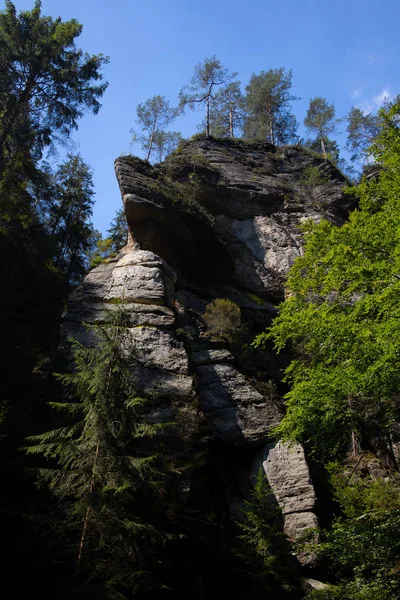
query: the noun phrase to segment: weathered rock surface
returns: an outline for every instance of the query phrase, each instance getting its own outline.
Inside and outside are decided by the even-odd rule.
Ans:
[[[234,357],[229,351],[224,349],[225,350],[207,350],[191,353],[191,359],[194,365],[197,366],[217,363],[230,362],[234,361]]]
[[[281,405],[268,390],[268,377],[278,382],[280,359],[271,352],[265,354],[269,362],[257,367],[255,358],[244,359],[240,351],[211,342],[204,334],[204,314],[207,304],[215,298],[228,298],[240,307],[248,339],[269,324],[276,313],[274,302],[283,300],[285,277],[294,260],[302,251],[298,225],[306,218],[317,220],[324,216],[340,224],[347,215],[349,202],[342,190],[347,183],[342,174],[329,163],[297,147],[288,149],[284,154],[269,144],[259,142],[199,140],[187,144],[177,155],[154,167],[139,159],[124,157],[117,159],[115,167],[131,235],[130,242],[117,257],[91,271],[71,297],[63,328],[64,342],[71,334],[86,344],[95,344],[94,336],[83,328],[82,322],[107,323],[110,311],[118,310],[120,305],[128,309],[132,319],[127,349],[136,359],[133,375],[140,387],[161,394],[159,408],[154,411],[155,422],[168,413],[168,403],[162,401],[162,396],[173,396],[186,403],[196,398],[208,424],[209,433],[227,445],[254,453],[247,480],[261,463],[283,513],[286,533],[293,539],[303,528],[316,526],[315,497],[303,448],[270,443],[270,431],[283,418]],[[329,184],[310,190],[301,183],[301,174],[310,166],[316,167],[329,178]]]
[[[267,298],[277,299],[283,297],[284,278],[295,257],[302,251],[298,228],[299,223],[308,217],[317,220],[325,216],[336,222],[342,222],[348,211],[351,202],[342,191],[347,183],[342,174],[328,162],[296,147],[288,150],[286,158],[271,145],[262,143],[249,144],[242,141],[223,141],[199,140],[188,144],[177,158],[169,158],[163,164],[153,168],[140,161],[123,158],[117,159],[115,166],[128,219],[134,239],[145,249],[152,250],[190,279],[201,277],[207,281],[218,280],[235,285]],[[301,183],[301,175],[310,165],[317,168],[331,181],[326,185],[309,189]]]
[[[208,418],[211,428],[215,434],[225,441],[236,445],[255,442],[265,439],[272,427],[278,424],[281,419],[282,415],[274,403],[266,399],[252,386],[246,380],[235,368],[227,364],[216,364],[197,367],[196,371],[199,381],[200,407]]]
[[[284,521],[284,530],[290,539],[295,539],[301,531],[307,528],[315,528],[318,524],[314,511],[316,498],[303,448],[300,444],[290,444],[279,441],[265,445],[256,458],[253,465],[253,478],[256,474],[261,465],[266,475],[275,498],[282,510]]]
[[[152,252],[137,249],[126,254],[118,261],[113,270],[104,299],[106,302],[118,299],[127,302],[133,302],[145,304],[167,304],[171,297],[171,293],[176,276],[173,270],[161,259]]]
[[[128,329],[129,335],[126,349],[129,354],[134,355],[136,360],[144,366],[149,368],[154,367],[158,368],[162,366],[163,369],[176,373],[188,375],[188,358],[182,343],[177,341],[171,333],[160,329],[156,327],[140,326]]]
[[[306,594],[310,594],[314,591],[321,591],[328,590],[330,586],[330,585],[314,579],[308,578],[303,578],[301,581],[301,585],[303,590]]]

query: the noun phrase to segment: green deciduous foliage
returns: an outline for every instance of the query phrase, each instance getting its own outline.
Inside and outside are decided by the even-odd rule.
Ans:
[[[243,131],[244,137],[266,140],[273,144],[284,144],[291,143],[296,140],[297,123],[289,105],[298,98],[291,93],[292,81],[292,70],[286,71],[282,68],[263,71],[258,75],[252,74],[250,81],[246,88],[245,104],[247,113],[245,118]]]
[[[141,131],[138,133],[131,129],[133,143],[137,141],[141,143],[143,151],[146,151],[146,160],[149,161],[153,151],[163,154],[168,139],[179,134],[172,132],[166,132],[165,128],[175,119],[178,114],[178,109],[171,107],[169,101],[163,96],[157,95],[138,105],[136,110],[137,116],[136,122],[139,126]]]
[[[195,66],[193,75],[189,85],[184,87],[179,94],[181,107],[183,108],[187,105],[192,111],[196,108],[200,109],[204,106],[206,107],[205,128],[206,136],[210,137],[211,109],[215,93],[213,88],[226,84],[236,77],[237,73],[230,73],[220,62],[214,54]]]
[[[318,559],[334,582],[335,586],[328,591],[311,594],[311,599],[324,598],[346,600],[391,600],[398,597],[400,592],[400,545],[398,533],[400,522],[400,491],[398,474],[372,479],[368,476],[360,476],[359,472],[353,473],[336,466],[332,481],[335,495],[343,510],[345,516],[335,519],[331,529],[322,532],[319,542],[314,548]]]
[[[400,157],[399,103],[379,112],[384,125],[371,151],[381,167],[379,180],[365,181],[352,191],[360,197],[359,208],[351,213],[349,220],[344,226],[338,227],[326,221],[316,224],[309,222],[303,227],[306,237],[304,255],[296,260],[288,279],[289,296],[267,337],[274,339],[278,350],[290,344],[297,356],[288,368],[286,376],[292,387],[287,396],[287,413],[277,430],[285,437],[310,442],[316,457],[322,461],[347,452],[356,439],[366,439],[372,444],[376,427],[389,437],[393,421],[398,417],[398,400],[400,388],[400,375],[398,367],[398,345],[400,337]],[[389,451],[383,459],[391,461]],[[262,344],[265,334],[257,339]]]
[[[96,339],[96,347],[86,348],[77,341],[73,341],[75,367],[73,373],[57,376],[66,389],[65,400],[51,403],[52,409],[61,415],[57,428],[30,438],[29,454],[41,455],[47,460],[40,472],[41,483],[47,484],[64,509],[64,535],[68,532],[71,557],[76,573],[78,586],[83,585],[90,597],[109,598],[142,597],[153,589],[151,566],[157,551],[170,536],[157,529],[157,506],[163,486],[162,460],[158,454],[154,440],[164,425],[149,422],[144,415],[149,403],[145,396],[139,393],[132,380],[135,358],[132,353],[129,332],[130,321],[126,312],[119,309],[108,316],[109,324],[92,326],[91,330]]]
[[[325,98],[321,97],[316,97],[311,99],[307,113],[304,122],[305,127],[312,133],[316,134],[317,138],[320,142],[323,155],[327,158],[327,150],[325,146],[325,141],[330,135],[336,131],[338,121],[335,117],[335,108],[333,104],[329,104]]]
[[[383,514],[400,508],[400,477],[398,472],[389,470],[370,452],[362,452],[359,456],[351,455],[345,460],[344,464],[337,462],[327,465],[334,497],[338,503],[344,516],[350,519],[357,519],[367,514]]]

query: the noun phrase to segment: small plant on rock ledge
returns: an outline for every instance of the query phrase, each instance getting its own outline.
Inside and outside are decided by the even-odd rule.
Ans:
[[[239,306],[228,299],[219,298],[214,300],[208,304],[205,313],[204,318],[207,328],[206,336],[213,341],[233,343],[235,340],[241,328],[241,314]]]
[[[328,184],[329,178],[326,174],[322,173],[320,169],[316,165],[311,165],[305,169],[299,179],[299,183],[304,187],[309,189],[313,189],[320,185]]]

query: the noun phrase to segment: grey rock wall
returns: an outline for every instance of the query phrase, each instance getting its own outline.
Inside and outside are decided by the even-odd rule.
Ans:
[[[250,449],[254,457],[248,475],[249,482],[257,466],[262,465],[277,501],[282,508],[286,533],[293,539],[305,528],[316,526],[315,495],[303,449],[270,442],[270,431],[282,419],[282,405],[267,393],[231,353],[230,348],[214,344],[204,335],[203,314],[208,303],[216,297],[229,298],[240,306],[244,320],[262,330],[276,313],[274,302],[283,299],[285,277],[294,260],[302,251],[298,225],[306,218],[317,220],[323,215],[339,223],[345,218],[350,204],[343,192],[346,180],[332,165],[297,148],[289,149],[286,159],[271,144],[201,140],[187,145],[179,156],[153,168],[139,159],[121,158],[116,161],[116,172],[127,216],[132,241],[116,258],[95,268],[72,295],[63,323],[63,339],[73,336],[88,344],[96,343],[81,322],[101,322],[107,319],[107,311],[118,310],[118,302],[130,311],[132,322],[127,351],[134,351],[139,365],[133,375],[140,386],[146,390],[180,398],[183,403],[196,399],[209,427],[209,432],[229,447]],[[299,183],[301,173],[310,165],[317,166],[330,177],[330,184],[307,193]],[[279,368],[279,360],[270,353],[271,364],[264,366],[273,373]]]
[[[284,530],[290,539],[295,539],[304,529],[315,528],[318,524],[314,511],[316,498],[303,448],[300,444],[290,444],[280,441],[266,445],[254,461],[254,469],[256,473],[261,464],[274,495],[282,510],[284,521]]]

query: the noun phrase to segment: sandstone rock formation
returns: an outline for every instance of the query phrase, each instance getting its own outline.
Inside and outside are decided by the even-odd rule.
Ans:
[[[315,495],[303,449],[271,442],[270,431],[282,418],[282,402],[268,391],[273,380],[282,390],[279,373],[282,360],[270,350],[264,352],[261,363],[248,352],[247,358],[220,343],[213,342],[206,336],[203,317],[207,303],[216,298],[229,298],[241,308],[246,340],[267,326],[276,312],[275,304],[283,299],[285,277],[294,260],[302,252],[299,225],[305,219],[319,220],[322,215],[340,224],[349,211],[349,200],[343,192],[346,181],[342,174],[328,162],[298,147],[288,148],[285,153],[266,143],[205,139],[190,142],[163,163],[153,167],[139,159],[124,156],[116,160],[115,167],[132,239],[117,257],[91,271],[72,296],[64,321],[64,338],[74,335],[86,343],[95,343],[80,323],[106,320],[107,310],[116,310],[116,299],[132,314],[131,341],[139,366],[134,374],[140,387],[191,402],[197,398],[200,410],[204,413],[210,433],[228,447],[241,448],[252,455],[247,473],[248,486],[258,465],[262,464],[274,494],[283,511],[286,532],[293,539],[304,527],[316,526]],[[301,182],[302,173],[310,166],[320,170],[330,181],[311,190]]]

